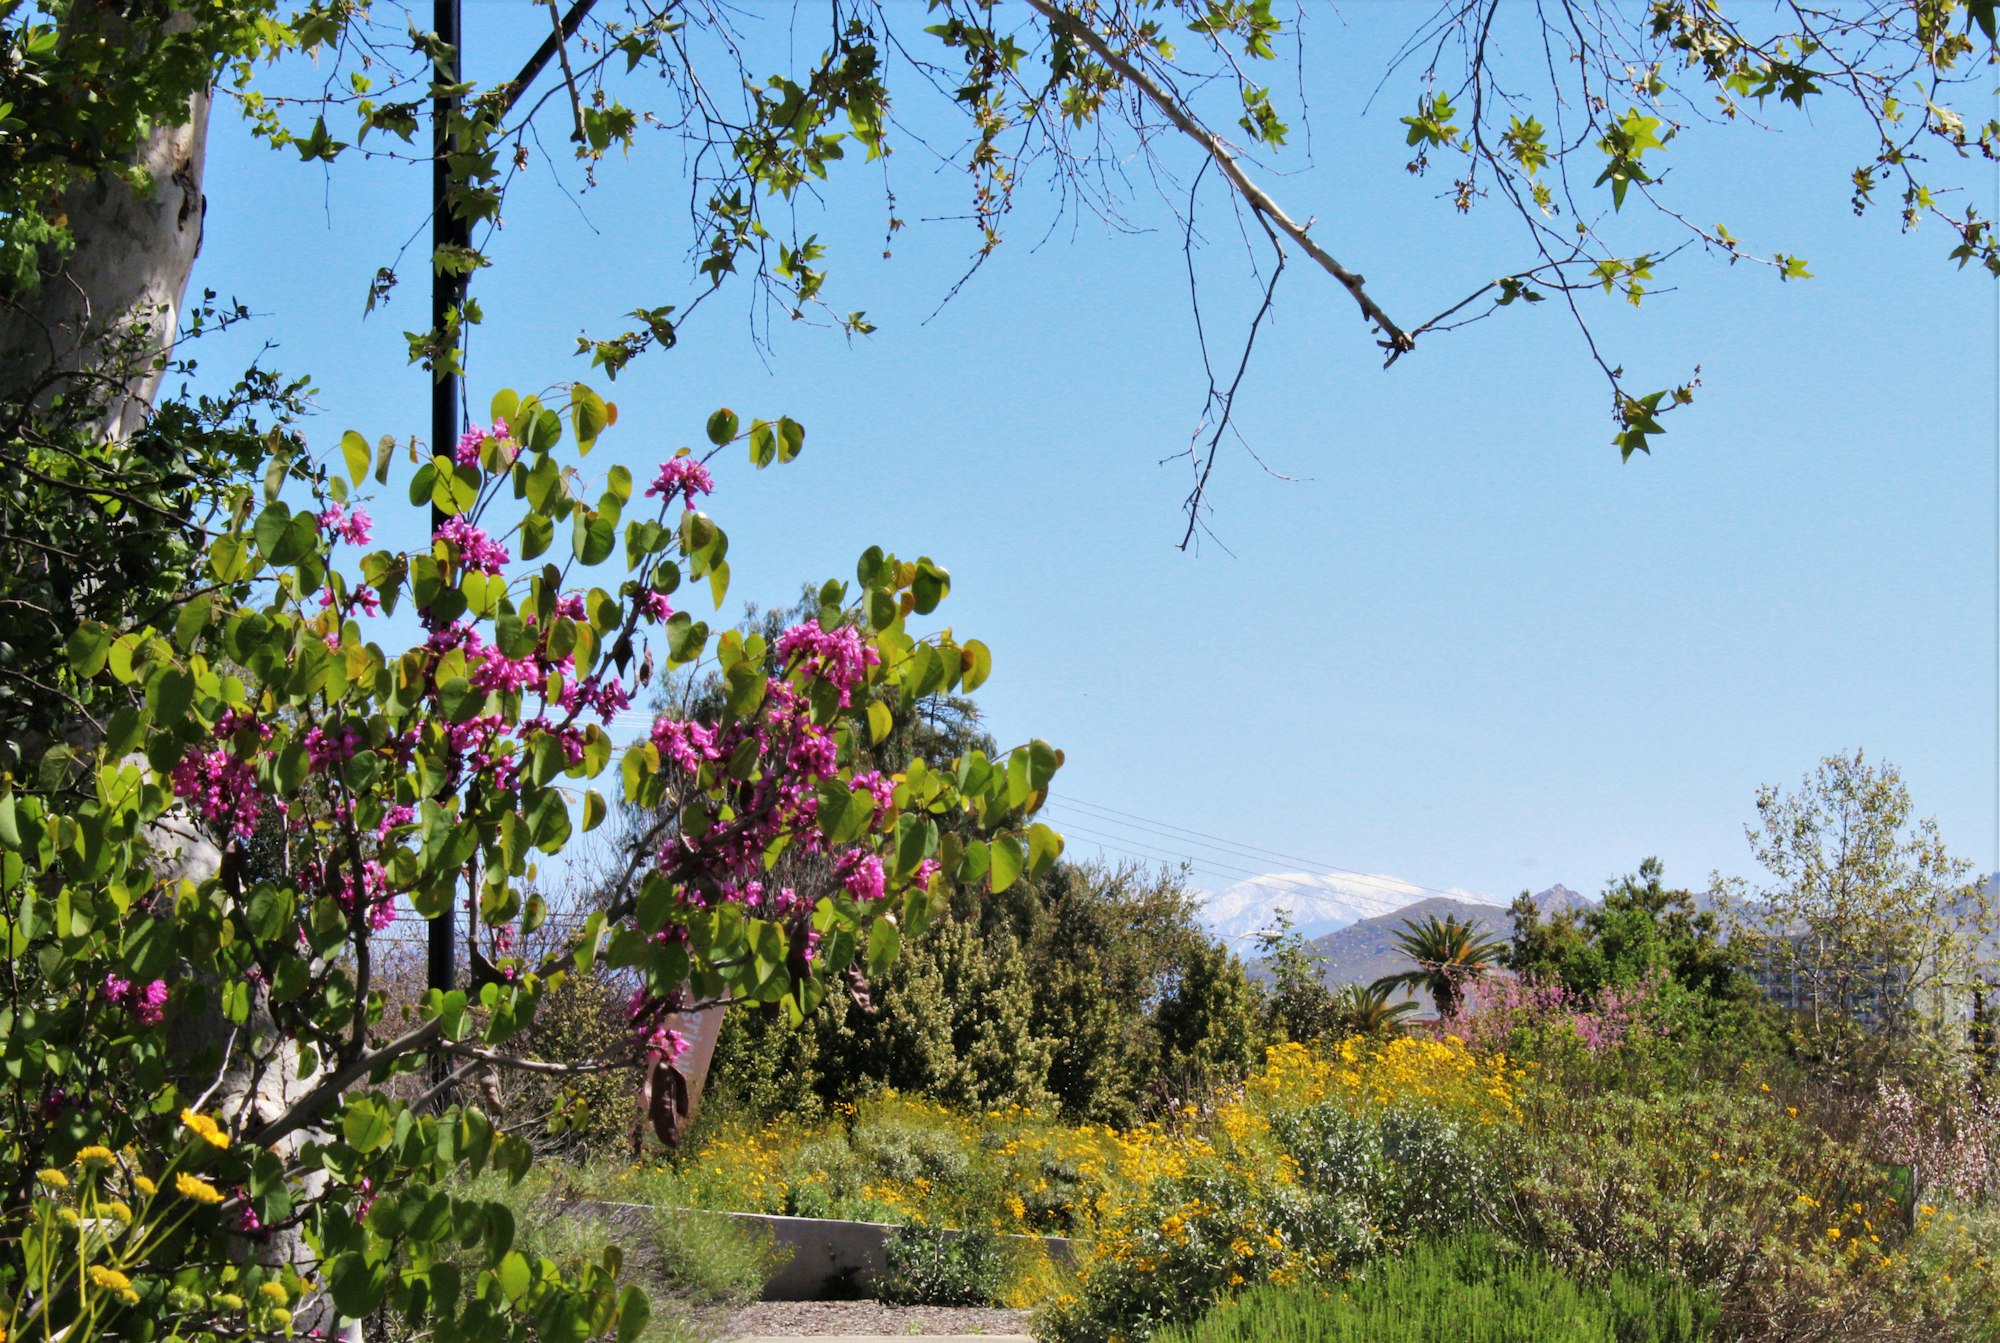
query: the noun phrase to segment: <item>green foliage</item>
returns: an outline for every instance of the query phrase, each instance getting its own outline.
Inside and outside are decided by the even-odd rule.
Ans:
[[[1296,1164],[1298,1181],[1317,1196],[1366,1208],[1372,1225],[1391,1239],[1452,1235],[1483,1223],[1500,1200],[1494,1168],[1482,1136],[1472,1132],[1465,1120],[1430,1107],[1390,1109],[1378,1114],[1357,1114],[1343,1104],[1322,1102],[1275,1114],[1270,1122],[1275,1138]]]
[[[1253,998],[1233,957],[1213,947],[1196,925],[1186,888],[1170,875],[1057,862],[1044,878],[1018,882],[1002,895],[978,904],[964,901],[907,945],[906,954],[871,990],[869,1010],[839,998],[798,1028],[776,1015],[732,1013],[724,1025],[711,1075],[711,1105],[760,1117],[794,1113],[812,1117],[883,1086],[967,1105],[1051,1104],[1069,1118],[1126,1124],[1202,1078],[1239,1078],[1261,1042]],[[1202,1049],[1210,1012],[1226,1037]]]
[[[54,0],[50,3],[0,5],[0,165],[0,296],[19,297],[38,288],[43,273],[74,242],[63,207],[64,192],[108,173],[146,180],[133,161],[138,148],[157,124],[176,125],[186,120],[190,98],[220,82],[247,83],[253,63],[290,49],[315,50],[339,29],[327,6],[315,3],[284,21],[269,0],[125,0],[113,6],[90,0]]]
[[[1508,1253],[1492,1240],[1474,1238],[1421,1244],[1403,1254],[1380,1260],[1341,1286],[1259,1288],[1220,1307],[1196,1327],[1159,1334],[1162,1343],[1701,1343],[1711,1335],[1714,1312],[1704,1299],[1682,1285],[1618,1273],[1602,1287],[1581,1283],[1535,1260]]]
[[[955,1306],[1000,1304],[1016,1271],[1006,1245],[991,1233],[975,1230],[963,1232],[904,1225],[891,1234],[886,1249],[886,1271],[876,1290],[881,1299],[892,1304],[921,1304]]]
[[[1191,947],[1176,979],[1163,995],[1155,1016],[1160,1040],[1159,1078],[1177,1100],[1188,1100],[1244,1078],[1259,1055],[1262,1038],[1255,993],[1241,962],[1220,943],[1198,942]]]
[[[515,1247],[529,1260],[546,1260],[573,1274],[592,1264],[618,1261],[624,1275],[643,1285],[651,1304],[639,1343],[691,1343],[712,1337],[705,1316],[718,1309],[738,1308],[756,1300],[780,1258],[768,1235],[725,1219],[666,1208],[642,1210],[600,1208],[574,1203],[572,1186],[563,1167],[543,1165],[517,1183],[485,1175],[453,1188],[456,1194],[493,1201],[513,1218]],[[418,1338],[406,1321],[385,1313],[373,1322],[385,1338],[398,1340]],[[476,1279],[480,1264],[476,1246],[455,1256],[468,1282]]]
[[[1947,853],[1934,820],[1914,820],[1911,794],[1893,764],[1872,765],[1858,752],[1827,756],[1791,795],[1766,785],[1757,792],[1758,825],[1749,831],[1752,851],[1770,876],[1761,890],[1736,882],[1721,886],[1736,940],[1773,993],[1797,1009],[1819,1048],[1841,1054],[1852,1048],[1844,1039],[1855,1027],[1902,1039],[1950,1028],[1966,1016],[1972,992],[2000,974],[1994,934],[2000,914],[1984,884],[1967,881],[1972,864]]]
[[[1529,979],[1560,984],[1576,993],[1593,994],[1606,987],[1627,988],[1667,980],[1717,1001],[1740,996],[1749,988],[1742,972],[1742,952],[1726,945],[1720,921],[1712,910],[1699,910],[1692,892],[1665,887],[1662,866],[1656,858],[1645,859],[1636,875],[1626,875],[1607,888],[1601,901],[1581,910],[1562,910],[1544,920],[1526,893],[1510,907],[1514,933],[1502,959],[1508,968]]]
[[[203,585],[208,528],[218,524],[231,487],[248,477],[277,441],[295,447],[289,426],[300,410],[303,386],[254,369],[226,395],[164,402],[137,432],[108,442],[94,431],[105,410],[102,399],[76,387],[46,405],[24,396],[0,401],[0,533],[10,562],[0,567],[0,609],[8,613],[0,639],[0,763],[34,755],[81,712],[107,714],[113,707],[93,673],[80,674],[72,665],[72,648],[92,646],[89,630],[157,620],[173,631],[188,614],[177,605],[180,595]]]
[[[1261,966],[1267,977],[1263,995],[1263,1012],[1266,1029],[1272,1039],[1311,1043],[1339,1030],[1343,1020],[1335,994],[1326,987],[1322,972],[1324,961],[1293,928],[1289,914],[1280,912],[1276,927],[1259,934]]]
[[[1339,1037],[1354,1036],[1381,1038],[1396,1034],[1403,1028],[1403,1019],[1421,1010],[1415,1001],[1392,1001],[1394,990],[1388,986],[1349,984],[1333,994],[1331,1002],[1332,1032]]]
[[[1727,1336],[1785,1338],[1827,1319],[1880,1320],[1893,1302],[1873,1285],[1889,1261],[1883,1242],[1900,1218],[1883,1173],[1857,1151],[1824,1135],[1760,1092],[1718,1087],[1689,1093],[1643,1096],[1606,1091],[1575,1100],[1547,1097],[1547,1109],[1531,1114],[1502,1228],[1570,1271],[1598,1278],[1621,1269],[1670,1277],[1713,1293]]]
[[[566,1074],[517,1073],[507,1104],[511,1119],[538,1122],[548,1137],[537,1145],[572,1156],[615,1150],[629,1141],[634,1122],[633,1087],[629,1071],[607,1070]],[[571,974],[546,992],[522,1041],[522,1055],[544,1062],[571,1065],[589,1065],[620,1058],[629,1047],[625,996],[599,975]]]

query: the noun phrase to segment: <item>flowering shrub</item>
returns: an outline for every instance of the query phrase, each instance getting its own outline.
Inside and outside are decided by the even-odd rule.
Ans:
[[[1868,1338],[1901,1292],[1906,1269],[1900,1209],[1881,1171],[1851,1149],[1828,1139],[1762,1093],[1716,1087],[1707,1091],[1646,1097],[1601,1093],[1582,1101],[1560,1102],[1536,1116],[1536,1130],[1520,1150],[1505,1229],[1572,1269],[1595,1276],[1621,1267],[1673,1277],[1716,1293],[1726,1334],[1750,1337],[1819,1337],[1815,1330],[1835,1322]]]
[[[1648,978],[1628,987],[1609,983],[1592,992],[1582,992],[1558,982],[1526,978],[1502,972],[1483,977],[1471,994],[1472,1000],[1440,1028],[1485,1050],[1531,1049],[1537,1054],[1568,1047],[1600,1055],[1616,1049],[1648,1030],[1644,1010],[1658,992],[1658,983]]]
[[[0,1330],[9,1339],[61,1337],[79,1343],[115,1332],[117,1322],[138,1311],[174,1318],[214,1333],[292,1336],[293,1306],[309,1289],[305,1280],[291,1265],[225,1265],[197,1285],[171,1271],[179,1260],[206,1249],[197,1237],[206,1211],[225,1201],[211,1176],[231,1141],[212,1116],[184,1108],[173,1154],[166,1162],[149,1161],[138,1149],[85,1144],[65,1166],[48,1166],[35,1174],[24,1214],[12,1228],[13,1271],[0,1286]],[[246,1209],[236,1216],[236,1230],[256,1231],[256,1215]]]
[[[1353,1036],[1319,1053],[1293,1042],[1268,1049],[1265,1069],[1247,1083],[1244,1103],[1250,1112],[1282,1110],[1333,1101],[1352,1109],[1393,1106],[1421,1106],[1452,1111],[1475,1123],[1490,1124],[1520,1117],[1516,1094],[1527,1073],[1502,1053],[1480,1053],[1456,1035],[1438,1039],[1398,1038],[1385,1042]]]
[[[681,605],[726,598],[727,535],[696,503],[716,487],[708,463],[724,446],[775,432],[722,410],[708,421],[709,455],[675,454],[642,504],[627,466],[611,464],[588,491],[578,466],[616,411],[580,384],[561,406],[501,392],[490,425],[420,464],[406,484],[420,545],[365,551],[378,527],[354,492],[389,480],[392,444],[341,439],[342,476],[278,434],[262,486],[237,486],[207,550],[205,586],[156,625],[81,625],[68,639],[72,676],[111,707],[87,749],[61,743],[0,782],[0,931],[15,971],[0,988],[0,1056],[19,1104],[2,1144],[10,1191],[94,1148],[160,1150],[186,1097],[208,1095],[219,1141],[172,1175],[186,1239],[153,1245],[144,1282],[123,1267],[140,1231],[111,1231],[105,1271],[127,1274],[136,1303],[110,1290],[104,1327],[207,1326],[214,1310],[163,1296],[165,1282],[210,1302],[227,1256],[313,1285],[301,1308],[314,1328],[392,1308],[442,1342],[631,1333],[646,1307],[606,1263],[571,1267],[517,1250],[504,1207],[445,1189],[484,1170],[525,1171],[530,1149],[474,1107],[450,1105],[458,1080],[522,1064],[514,1051],[542,999],[574,973],[603,964],[638,986],[626,1040],[586,1071],[627,1064],[650,1075],[678,1051],[672,1011],[754,1001],[798,1017],[833,992],[860,991],[954,886],[1000,889],[1053,859],[1061,840],[1033,819],[1061,757],[1044,743],[875,778],[863,756],[927,695],[976,688],[991,666],[984,646],[912,630],[949,592],[944,569],[868,549],[850,583],[825,584],[817,617],[785,635],[776,675],[759,636],[712,631]],[[547,913],[531,885],[535,864],[607,818],[606,781],[651,819],[605,909],[547,955],[524,953]],[[397,1021],[377,975],[376,938],[403,913],[457,920],[472,951],[472,982],[429,995]],[[609,730],[653,672],[712,660],[727,691],[719,717],[699,723],[667,718],[627,748]],[[34,1212],[18,1200],[0,1208],[0,1293],[38,1291],[17,1230]],[[816,855],[825,879],[766,880],[784,853]],[[479,1246],[469,1271],[444,1247]],[[790,461],[803,431],[781,422]]]
[[[1526,1073],[1502,1055],[1481,1056],[1456,1038],[1374,1040],[1353,1037],[1320,1051],[1292,1042],[1268,1049],[1265,1068],[1247,1081],[1241,1098],[1218,1107],[1206,1134],[1178,1134],[1179,1160],[1122,1202],[1107,1207],[1075,1289],[1053,1304],[1042,1327],[1055,1340],[1143,1339],[1165,1324],[1190,1322],[1215,1301],[1249,1284],[1285,1284],[1323,1280],[1407,1237],[1459,1231],[1489,1206],[1495,1171],[1486,1154],[1492,1138],[1519,1119],[1517,1095]]]
[[[1910,1171],[1912,1201],[1948,1200],[1971,1204],[1983,1201],[1989,1192],[2000,1191],[2000,1096],[1979,1096],[1967,1086],[1949,1099],[1920,1097],[1909,1085],[1882,1077],[1877,1082],[1876,1106],[1869,1118],[1875,1149],[1884,1160]]]

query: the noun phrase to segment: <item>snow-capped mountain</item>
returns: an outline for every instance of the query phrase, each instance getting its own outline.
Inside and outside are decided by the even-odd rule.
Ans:
[[[1289,914],[1294,931],[1310,940],[1375,916],[1391,913],[1439,894],[1397,877],[1375,874],[1349,874],[1269,873],[1200,897],[1200,919],[1212,934],[1232,943],[1247,943],[1259,933],[1276,926],[1280,910]],[[1491,905],[1497,903],[1473,892],[1453,890],[1449,895],[1470,904]]]

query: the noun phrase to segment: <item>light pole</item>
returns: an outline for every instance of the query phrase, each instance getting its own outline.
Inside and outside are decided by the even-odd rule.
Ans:
[[[462,308],[465,291],[464,273],[447,269],[443,257],[466,244],[464,224],[450,209],[450,173],[447,156],[450,145],[450,124],[459,111],[462,33],[460,0],[434,0],[434,27],[439,45],[434,63],[433,130],[434,134],[431,305],[432,338],[445,342],[453,308]],[[452,455],[460,432],[460,377],[455,360],[442,348],[433,355],[430,446],[433,454]],[[456,893],[444,911],[428,921],[427,986],[448,993],[456,986]],[[446,520],[434,503],[431,518],[433,532]]]

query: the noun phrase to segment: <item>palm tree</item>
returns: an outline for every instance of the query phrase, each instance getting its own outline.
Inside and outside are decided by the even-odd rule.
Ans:
[[[1441,1019],[1457,1015],[1464,985],[1482,976],[1498,962],[1503,944],[1497,936],[1481,932],[1475,924],[1452,915],[1442,919],[1433,914],[1420,921],[1405,920],[1396,944],[1416,965],[1412,970],[1379,979],[1370,988],[1386,991],[1410,985],[1424,989],[1435,1003]]]
[[[1331,1010],[1335,1034],[1341,1036],[1356,1035],[1378,1037],[1396,1034],[1402,1029],[1402,1018],[1418,1010],[1418,1004],[1413,1001],[1391,1002],[1391,988],[1378,983],[1374,985],[1349,984],[1333,995]]]

